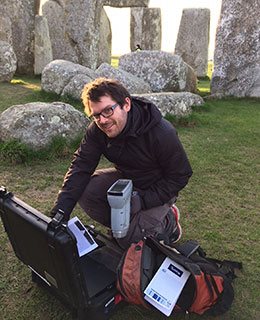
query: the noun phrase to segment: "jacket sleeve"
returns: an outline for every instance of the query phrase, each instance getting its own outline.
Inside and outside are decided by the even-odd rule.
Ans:
[[[61,190],[60,190],[54,207],[51,212],[55,212],[59,209],[63,210],[65,214],[65,218],[68,219],[74,207],[84,191],[89,181],[91,176],[95,170],[99,162],[101,155],[101,151],[100,144],[93,138],[92,129],[89,127],[86,132],[85,136],[84,136],[78,149],[74,154],[74,158],[64,178],[64,181]]]
[[[158,165],[161,169],[162,177],[150,186],[148,189],[139,191],[141,198],[143,209],[147,209],[165,204],[175,197],[177,197],[180,190],[184,188],[192,174],[192,170],[189,161],[175,129],[172,127],[162,135],[156,135],[155,144],[154,143],[156,157]]]

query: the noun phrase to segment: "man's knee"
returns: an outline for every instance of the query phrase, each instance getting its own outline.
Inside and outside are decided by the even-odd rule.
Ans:
[[[121,173],[112,168],[107,169],[103,169],[95,171],[90,180],[86,188],[78,202],[82,209],[93,219],[107,226],[111,225],[110,224],[110,208],[107,199],[107,191],[112,184],[121,177]]]
[[[97,197],[100,199],[106,198],[107,191],[112,184],[116,181],[122,177],[121,173],[114,169],[110,168],[108,169],[103,169],[95,171],[90,180],[84,192],[85,196]]]
[[[147,210],[141,210],[135,214],[131,217],[131,221],[127,236],[121,239],[118,239],[118,243],[123,247],[126,248],[133,242],[137,242],[146,236],[155,236],[160,233],[162,233],[165,228],[166,224],[166,215],[169,210],[169,206],[170,205],[166,204],[161,206],[152,208]]]

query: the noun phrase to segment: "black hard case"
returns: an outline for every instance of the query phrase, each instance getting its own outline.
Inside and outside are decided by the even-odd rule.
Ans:
[[[0,211],[5,230],[8,236],[17,257],[32,270],[32,280],[46,288],[68,306],[71,308],[74,314],[78,319],[99,320],[108,319],[112,312],[116,310],[119,304],[118,303],[120,297],[116,288],[116,268],[123,252],[119,248],[106,238],[94,233],[95,241],[99,244],[98,248],[86,255],[79,257],[77,249],[75,237],[70,231],[65,223],[56,223],[50,218],[31,207],[10,193],[7,192],[5,188],[0,188]]]

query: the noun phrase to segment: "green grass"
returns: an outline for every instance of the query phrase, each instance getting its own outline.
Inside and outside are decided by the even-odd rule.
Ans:
[[[118,68],[119,60],[119,56],[112,56],[111,59],[111,64],[114,68]]]
[[[56,158],[65,158],[73,153],[79,144],[83,136],[79,135],[79,136],[71,141],[67,141],[64,137],[60,136],[58,137],[54,137],[51,142],[48,146],[40,150],[36,150],[32,149],[25,144],[20,142],[16,140],[12,140],[4,143],[0,143],[0,160],[4,163],[9,163],[16,164],[23,163],[28,165],[36,160],[48,161],[52,160]]]
[[[52,93],[47,93],[41,90],[41,85],[39,77],[29,78],[25,76],[21,78],[16,77],[9,83],[0,83],[0,112],[4,111],[4,110],[13,105],[23,104],[36,101],[47,102],[60,101],[71,104],[76,108],[81,111],[83,110],[83,106],[82,106],[81,102],[70,99],[66,98],[68,97],[63,97],[63,98],[56,94]]]
[[[176,124],[179,134],[192,165],[194,173],[188,185],[180,194],[178,205],[181,211],[181,220],[184,233],[183,239],[197,239],[210,257],[242,261],[244,268],[235,281],[235,300],[230,311],[221,317],[213,318],[219,320],[260,320],[259,298],[260,294],[260,240],[259,189],[260,111],[260,101],[253,99],[226,99],[208,101],[205,106],[194,108],[193,115],[181,120],[170,116],[169,120]],[[27,319],[48,320],[72,320],[70,312],[52,296],[31,282],[29,270],[16,257],[0,222],[0,318],[4,320],[23,320]],[[33,157],[23,163],[11,162],[0,158],[0,184],[5,186],[19,198],[46,214],[50,211],[72,156],[75,145],[60,149],[49,158]],[[11,105],[34,101],[53,101],[55,97],[40,92],[39,79],[23,79],[11,84],[0,84],[0,112]],[[129,306],[112,317],[112,320],[159,320],[167,318],[151,311]],[[84,222],[88,220],[77,206],[73,214],[80,216]],[[179,320],[186,319],[182,314],[174,317]],[[190,319],[202,319],[198,316],[190,315]],[[109,165],[106,161],[102,160],[101,166]],[[206,320],[214,319],[210,317],[202,317]]]

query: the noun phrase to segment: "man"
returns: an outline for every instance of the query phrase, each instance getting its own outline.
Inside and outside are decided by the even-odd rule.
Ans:
[[[126,237],[118,241],[121,246],[126,247],[132,242],[140,240],[144,236],[153,235],[165,240],[168,245],[179,240],[181,232],[178,209],[174,204],[179,192],[187,183],[192,171],[186,155],[173,126],[163,118],[157,107],[147,100],[130,96],[129,92],[117,81],[103,78],[99,78],[85,86],[82,93],[82,98],[86,113],[93,121],[88,127],[79,148],[75,153],[74,158],[64,180],[62,188],[58,196],[56,204],[52,211],[53,215],[58,209],[64,210],[66,220],[77,202],[90,217],[104,225],[110,228],[110,209],[107,199],[107,191],[112,184],[120,178],[132,179],[134,191],[131,201],[131,220],[129,229]],[[102,155],[114,164],[115,168],[95,170]]]

